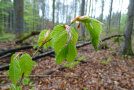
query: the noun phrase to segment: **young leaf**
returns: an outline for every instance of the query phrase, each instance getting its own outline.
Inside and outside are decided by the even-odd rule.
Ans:
[[[58,54],[60,50],[61,49],[66,45],[67,41],[67,31],[65,29],[64,25],[57,25],[53,30],[51,34],[53,45],[52,45],[56,53]]]
[[[42,45],[45,41],[46,43],[43,46],[44,46],[44,48],[47,48],[48,47],[51,46],[51,41],[48,41],[49,40],[52,38],[50,37],[50,30],[43,30],[43,31],[41,31],[41,33],[39,34],[38,45],[39,47],[42,46]],[[48,41],[48,42],[47,41]]]
[[[76,57],[76,55],[77,55],[75,46],[77,42],[78,38],[78,35],[76,31],[71,27],[67,25],[59,25],[55,27],[51,34],[53,45],[53,47],[57,55],[56,58],[56,63],[59,64],[65,60],[66,58],[69,63],[73,61]]]
[[[60,35],[59,35],[58,39],[57,37],[54,43],[54,49],[56,53],[60,53],[59,52],[61,49],[62,48],[66,45],[67,41],[67,35],[66,31],[64,32]]]
[[[77,33],[73,28],[66,25],[64,26],[65,25],[60,25],[56,26],[52,32],[51,37],[52,37],[53,47],[57,55],[60,51],[68,42],[70,39],[72,41],[74,45],[76,45],[78,38],[78,34]],[[67,26],[68,27],[67,30],[65,26]]]
[[[9,69],[9,77],[14,85],[20,80],[22,76],[21,69],[19,64],[18,57],[17,58],[15,54],[14,53],[11,57],[11,61]],[[15,59],[15,57],[16,57],[16,58]]]
[[[56,63],[59,64],[65,60],[66,58],[69,63],[70,63],[74,61],[77,55],[77,51],[75,46],[72,42],[71,39],[68,43],[68,45],[67,45],[61,49],[61,51],[57,54],[56,59]]]
[[[22,72],[23,74],[24,72],[24,76],[28,76],[31,72],[32,68],[35,64],[34,60],[33,62],[31,56],[30,55],[26,53],[27,54],[23,54],[20,58],[19,62]]]
[[[76,21],[80,21],[80,22],[84,23],[90,35],[91,42],[93,46],[96,51],[98,50],[99,38],[99,36],[101,32],[101,25],[102,23],[96,20],[91,18],[88,16],[80,16],[76,18],[72,21],[72,23]]]
[[[70,30],[71,28],[71,37],[72,35],[71,39],[73,44],[76,45],[78,38],[78,34],[75,29],[71,27]]]
[[[72,42],[71,40],[70,40],[67,46],[67,51],[68,49],[67,53],[67,57],[66,58],[69,63],[70,63],[74,61],[77,55],[77,51],[75,46]]]
[[[85,25],[90,35],[90,39],[92,44],[93,45],[95,50],[97,51],[98,49],[99,40],[99,36],[101,32],[101,24],[96,22],[93,20],[89,23],[85,23]]]
[[[22,82],[24,86],[25,85],[28,85],[29,81],[30,83],[30,78],[24,78]]]
[[[58,54],[57,53],[56,59],[56,63],[59,64],[65,60],[68,53],[68,47],[66,45],[65,48],[64,46]]]

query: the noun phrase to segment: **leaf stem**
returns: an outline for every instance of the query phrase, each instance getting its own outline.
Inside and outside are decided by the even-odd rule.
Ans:
[[[44,44],[52,40],[52,38],[47,41],[43,42],[41,46],[35,51],[32,57],[34,57],[38,51],[42,48]]]

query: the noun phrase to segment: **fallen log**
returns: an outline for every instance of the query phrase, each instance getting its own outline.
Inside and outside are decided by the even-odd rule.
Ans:
[[[23,38],[18,40],[15,42],[16,44],[21,43],[25,40],[33,36],[38,35],[39,35],[40,32],[31,32],[31,33]]]
[[[28,46],[24,46],[17,48],[12,48],[7,50],[5,49],[4,51],[0,52],[0,56],[4,55],[8,53],[12,53],[22,50],[33,48],[34,47],[30,45]],[[124,35],[112,35],[114,36],[107,37],[101,40],[102,41],[108,40],[114,37],[120,37]],[[84,42],[86,43],[77,45],[77,49],[78,48],[85,46],[89,44],[91,44],[90,40],[89,42]]]
[[[46,52],[36,56],[32,58],[34,61],[38,61],[38,59],[43,57],[48,56],[55,53],[53,52],[55,51],[48,51],[50,52]],[[115,37],[120,37],[124,35],[112,35],[114,36],[107,37],[101,40],[101,41],[105,41]],[[91,44],[91,41],[87,42],[83,44],[76,45],[77,49],[78,48]],[[9,64],[1,67],[0,66],[0,70],[8,70],[9,68]]]
[[[17,48],[12,48],[2,52],[0,52],[0,56],[2,56],[8,53],[13,53],[21,50],[30,49],[34,47],[31,45],[28,46],[24,46]]]
[[[14,53],[7,53],[7,54],[0,57],[0,59],[7,57],[9,57]]]

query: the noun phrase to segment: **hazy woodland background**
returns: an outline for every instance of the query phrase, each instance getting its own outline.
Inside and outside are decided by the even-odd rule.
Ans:
[[[93,18],[95,18],[99,20],[104,23],[103,27],[103,31],[108,33],[109,32],[123,32],[125,25],[125,21],[126,19],[129,2],[129,0],[0,0],[0,33],[2,36],[3,32],[5,37],[5,33],[9,35],[9,36],[12,35],[11,39],[12,38],[14,37],[14,34],[18,34],[18,33],[23,31],[25,33],[35,31],[40,31],[46,29],[52,29],[55,25],[60,24],[68,24],[76,17],[82,15],[87,15]],[[86,32],[80,31],[85,28],[80,28],[79,32],[80,34],[80,36],[86,35]],[[21,23],[19,23],[21,27],[17,27],[18,21]],[[21,12],[20,15],[15,14],[19,12]],[[73,25],[75,26],[78,24],[77,23]]]

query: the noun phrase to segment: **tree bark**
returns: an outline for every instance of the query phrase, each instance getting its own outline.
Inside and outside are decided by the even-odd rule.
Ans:
[[[103,17],[104,5],[104,0],[101,1],[102,4],[101,8],[102,6],[101,11],[100,21],[103,22]]]
[[[127,19],[124,32],[124,40],[122,50],[121,54],[122,53],[123,54],[132,55],[133,54],[132,47],[132,42],[131,38],[133,26],[134,10],[133,11],[134,7],[134,0],[129,0],[129,4],[128,11]]]
[[[54,28],[55,20],[55,0],[53,0],[53,26]]]
[[[44,25],[45,27],[45,1],[44,0],[40,1],[42,2],[42,7],[41,5],[42,13],[42,29],[45,29]]]
[[[120,26],[121,16],[121,12],[122,8],[123,0],[121,0],[120,3],[121,3],[121,7],[119,13],[119,17],[118,15],[119,19],[119,27],[118,25],[119,32],[120,34]]]
[[[110,9],[108,17],[108,21],[107,30],[107,34],[110,30],[111,20],[112,12],[113,0],[111,0],[110,7]]]
[[[80,35],[81,39],[84,39],[85,35],[84,24],[81,24],[80,29]],[[81,7],[81,11],[80,15],[83,16],[84,14],[84,12],[85,8],[84,10],[85,4],[85,0],[82,0]]]
[[[14,0],[14,4],[15,14],[15,27],[16,37],[20,37],[22,35],[24,30],[23,31],[24,27],[24,0]]]

